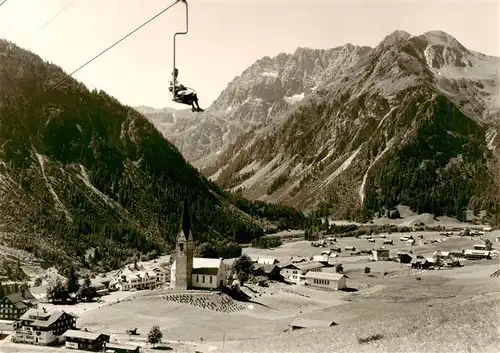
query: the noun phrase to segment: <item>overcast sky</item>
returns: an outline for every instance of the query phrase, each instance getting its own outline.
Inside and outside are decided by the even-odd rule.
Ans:
[[[383,2],[370,0],[359,1],[313,0],[294,1],[236,0],[217,1],[209,0],[189,0],[189,35],[179,37],[177,48],[177,64],[180,82],[197,90],[201,107],[208,107],[232,79],[262,56],[274,56],[281,52],[293,52],[297,47],[330,48],[348,43],[375,46],[388,34],[398,28],[417,36],[429,30],[442,30],[452,35],[468,48],[493,55],[499,55],[499,1],[409,1],[396,0]],[[73,0],[10,0],[0,7],[0,37],[13,41],[70,72],[174,1],[153,0]],[[168,83],[172,69],[172,37],[174,32],[184,28],[184,4],[179,4],[75,75],[89,87],[103,89],[123,103],[131,106],[144,105],[160,108],[166,106],[183,107],[170,102]],[[42,31],[38,30],[68,3],[72,4]]]

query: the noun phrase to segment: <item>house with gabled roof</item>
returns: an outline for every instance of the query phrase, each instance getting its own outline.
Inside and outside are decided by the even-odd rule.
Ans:
[[[32,294],[29,290],[27,290],[22,292],[12,293],[6,296],[0,300],[0,320],[16,320],[24,314],[28,309],[37,307],[38,301]]]
[[[303,277],[307,272],[311,271],[315,271],[320,272],[324,266],[320,263],[315,261],[306,261],[308,262],[292,263],[285,266],[281,269],[280,273],[283,277],[285,281],[297,284],[300,284]]]
[[[17,328],[12,338],[13,342],[20,343],[24,343],[38,345],[47,345],[64,340],[63,335],[67,330],[76,328],[77,315],[56,310],[48,312],[44,307],[40,309],[29,309],[25,314],[20,317]]]

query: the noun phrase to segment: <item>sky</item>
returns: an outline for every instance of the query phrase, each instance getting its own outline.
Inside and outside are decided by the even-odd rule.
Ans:
[[[208,107],[235,77],[256,61],[265,56],[273,57],[282,52],[293,53],[298,46],[325,49],[347,44],[375,46],[394,30],[404,30],[415,36],[430,30],[442,30],[452,35],[467,48],[500,57],[500,0],[439,1],[421,0],[416,1],[334,0],[271,1],[261,0],[189,0],[189,33],[185,36],[177,36],[176,61],[181,83],[196,90],[202,107]],[[0,7],[0,38],[6,39],[71,72],[172,3],[174,0],[9,0]],[[144,105],[157,108],[168,107],[185,108],[172,102],[168,90],[173,64],[173,33],[185,29],[185,5],[179,2],[168,11],[74,75],[90,89],[95,88],[102,89],[128,106]],[[65,7],[64,11],[45,27],[46,23]]]

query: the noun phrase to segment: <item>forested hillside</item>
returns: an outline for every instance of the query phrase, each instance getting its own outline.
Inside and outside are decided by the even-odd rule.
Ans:
[[[1,81],[0,103],[0,236],[3,244],[29,251],[50,263],[57,264],[68,261],[81,265],[106,270],[117,267],[138,253],[153,255],[170,251],[178,228],[183,199],[187,199],[193,216],[193,233],[197,243],[226,244],[230,242],[245,243],[262,234],[264,224],[275,222],[296,226],[303,222],[304,216],[288,208],[271,205],[273,212],[261,212],[269,207],[263,203],[260,211],[248,206],[251,202],[239,198],[239,208],[231,204],[236,201],[205,178],[183,158],[175,146],[170,143],[137,111],[122,104],[102,91],[90,91],[82,84],[72,79],[67,80],[17,113],[11,115],[26,102],[58,81],[65,73],[56,66],[45,62],[39,57],[8,42],[0,40]]]

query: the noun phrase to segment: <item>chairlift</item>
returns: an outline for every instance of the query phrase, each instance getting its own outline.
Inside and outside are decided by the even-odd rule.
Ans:
[[[176,36],[179,35],[186,35],[188,32],[188,5],[187,0],[179,0],[181,1],[185,4],[186,8],[186,27],[185,31],[181,32],[176,32],[173,37],[173,66],[172,75],[174,75],[174,71],[176,70]],[[172,101],[178,103],[182,104],[186,104],[186,102],[181,98],[183,97],[178,97],[176,94],[176,77],[173,76],[172,87],[169,88],[172,94]]]

